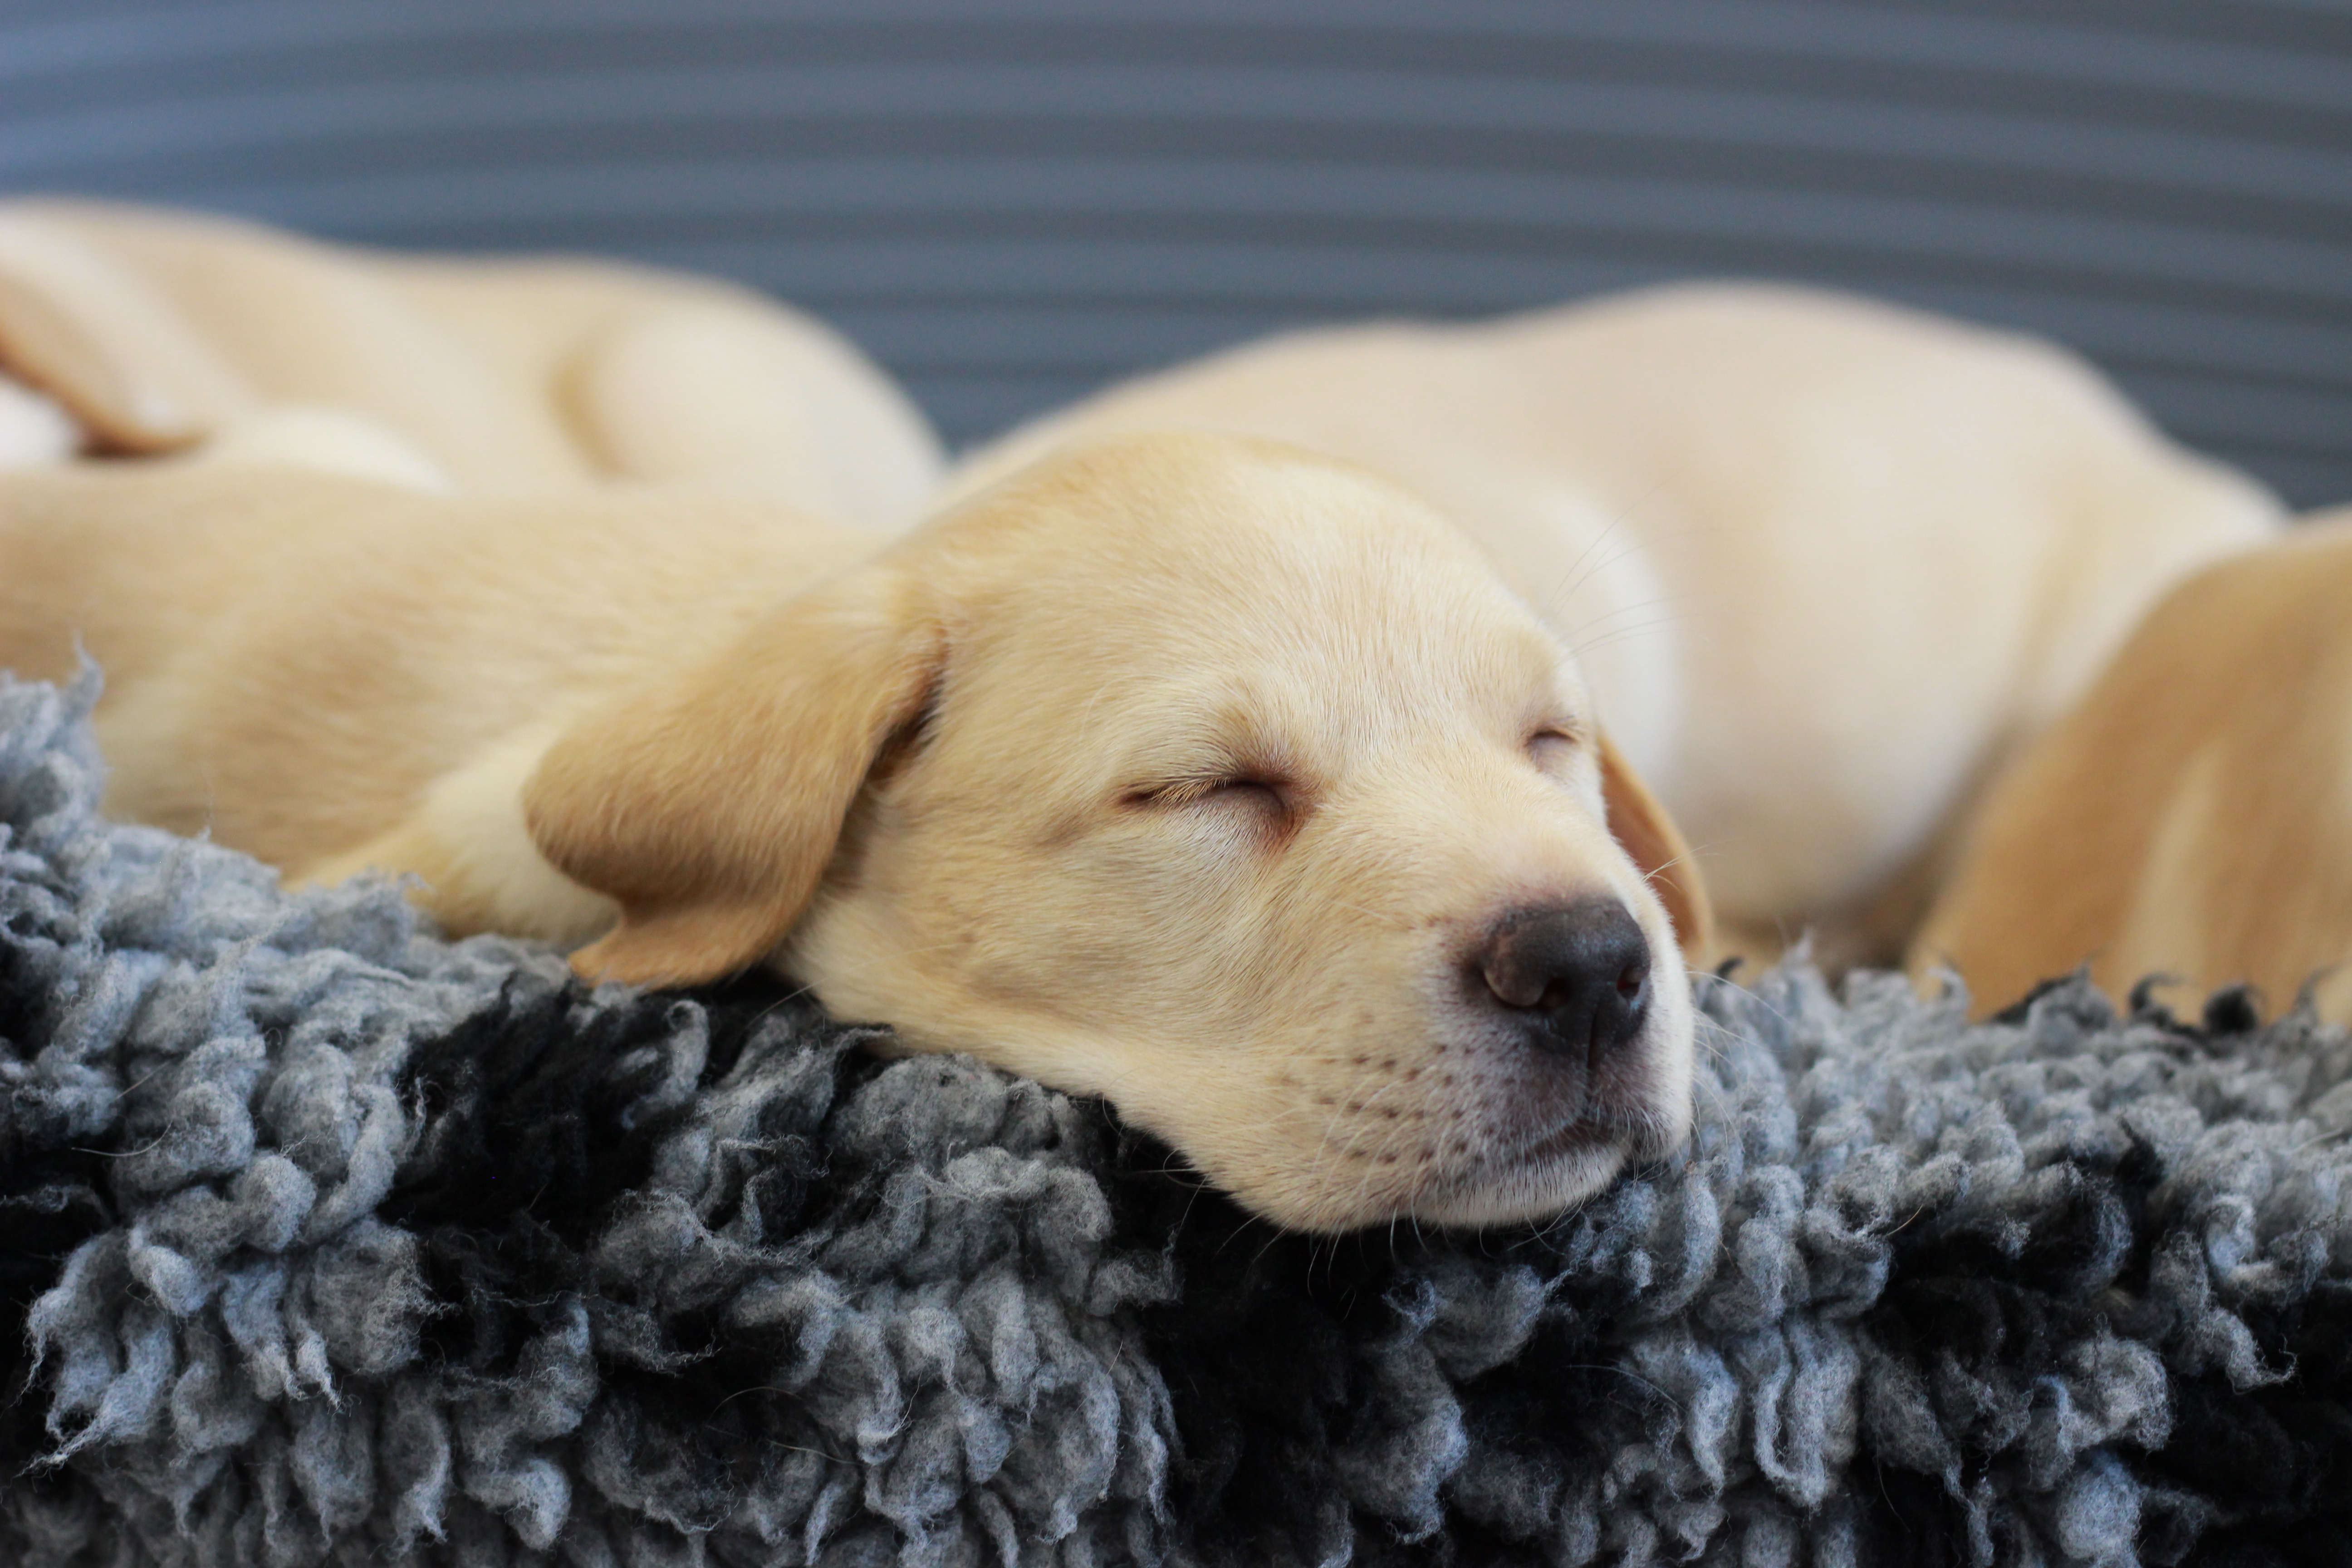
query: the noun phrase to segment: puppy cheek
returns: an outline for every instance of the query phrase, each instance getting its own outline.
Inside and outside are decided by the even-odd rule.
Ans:
[[[1639,1153],[1652,1156],[1666,1154],[1687,1142],[1693,1123],[1696,1048],[1696,1032],[1702,1023],[1694,1001],[1689,970],[1675,941],[1673,925],[1654,898],[1641,910],[1641,923],[1657,958],[1653,964],[1654,1001],[1643,1044],[1645,1073],[1651,1082],[1649,1100],[1658,1121],[1654,1134],[1643,1140]]]
[[[1657,1025],[1661,1032],[1656,1050],[1657,1106],[1660,1121],[1657,1134],[1647,1142],[1646,1154],[1664,1155],[1682,1147],[1691,1135],[1695,1114],[1696,1014],[1682,974],[1678,972],[1670,976],[1676,987],[1671,1008],[1662,1007]]]

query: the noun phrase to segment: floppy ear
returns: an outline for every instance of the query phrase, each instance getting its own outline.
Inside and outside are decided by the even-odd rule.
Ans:
[[[1714,941],[1712,906],[1696,860],[1675,822],[1604,733],[1599,746],[1608,829],[1643,876],[1664,907],[1687,960],[1702,963],[1711,953]]]
[[[524,816],[540,851],[568,877],[620,902],[621,922],[613,931],[572,957],[583,976],[651,984],[694,984],[748,967],[778,945],[814,893],[856,795],[884,743],[919,712],[941,663],[945,633],[917,584],[896,567],[866,566],[780,608],[720,653],[680,677],[626,694],[572,724],[548,752],[523,789]]]
[[[0,212],[0,366],[54,398],[107,446],[136,453],[169,449],[198,440],[254,400],[250,389],[162,293],[110,251],[78,232],[71,221],[34,211]]]

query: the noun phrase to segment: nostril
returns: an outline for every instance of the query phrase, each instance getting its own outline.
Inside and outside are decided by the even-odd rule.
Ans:
[[[1555,988],[1534,965],[1524,963],[1517,948],[1491,943],[1480,967],[1486,984],[1496,999],[1512,1007],[1533,1008],[1554,1001]]]
[[[1630,912],[1615,900],[1596,898],[1566,906],[1518,911],[1492,928],[1475,963],[1491,998],[1518,1023],[1537,1047],[1591,1061],[1620,1047],[1636,1035],[1645,1016],[1652,966],[1649,944]]]

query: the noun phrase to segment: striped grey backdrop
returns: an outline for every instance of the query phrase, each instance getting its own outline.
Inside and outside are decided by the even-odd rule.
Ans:
[[[2352,0],[0,0],[0,189],[84,191],[231,209],[356,239],[410,246],[585,247],[734,274],[834,316],[903,374],[953,438],[969,439],[1122,373],[1290,323],[1379,312],[1471,315],[1670,275],[1756,273],[1842,283],[2063,336],[2103,361],[2179,436],[2246,463],[2305,502],[2352,498]]]

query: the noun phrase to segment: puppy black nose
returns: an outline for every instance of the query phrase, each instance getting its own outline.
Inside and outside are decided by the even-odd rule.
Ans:
[[[1651,955],[1648,942],[1630,912],[1614,899],[1591,898],[1566,907],[1520,910],[1496,925],[1475,962],[1493,999],[1524,1026],[1531,1042],[1595,1066],[1635,1037],[1643,1022],[1650,994]]]

